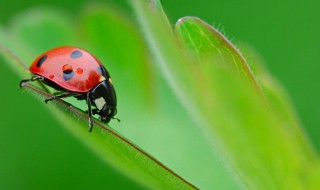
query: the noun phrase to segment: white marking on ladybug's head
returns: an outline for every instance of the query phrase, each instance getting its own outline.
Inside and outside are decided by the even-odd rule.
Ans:
[[[111,84],[113,84],[111,77],[108,79]]]
[[[100,111],[106,103],[106,102],[103,97],[101,97],[99,98],[94,100],[96,106]]]
[[[99,79],[99,82],[105,81],[107,79],[105,77],[101,75]]]

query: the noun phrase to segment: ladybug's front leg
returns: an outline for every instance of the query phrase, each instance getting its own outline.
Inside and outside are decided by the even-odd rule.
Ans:
[[[91,100],[90,96],[90,92],[88,92],[87,95],[88,112],[89,122],[89,132],[91,132],[93,127],[92,115]]]
[[[25,79],[20,82],[20,87],[22,88],[24,83],[31,81],[42,80],[43,80],[43,77],[38,75],[35,75],[33,76],[29,79]]]
[[[99,110],[97,108],[93,108],[95,109],[92,109],[92,115],[94,115],[99,114]],[[87,110],[87,112],[88,112],[88,111]]]

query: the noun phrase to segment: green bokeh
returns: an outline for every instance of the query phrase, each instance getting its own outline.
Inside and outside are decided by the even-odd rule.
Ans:
[[[320,142],[316,140],[320,135],[320,129],[317,125],[320,121],[320,90],[318,86],[320,67],[318,59],[320,24],[319,20],[320,16],[320,3],[315,0],[306,2],[300,1],[279,1],[273,0],[265,2],[250,0],[243,1],[179,0],[162,0],[163,6],[173,23],[182,16],[198,16],[207,22],[224,29],[229,38],[249,43],[259,51],[265,59],[269,69],[285,86],[291,96],[307,132],[318,150],[320,150]],[[47,112],[41,102],[35,100],[29,95],[20,91],[17,86],[18,79],[1,61],[0,68],[0,77],[2,88],[1,101],[2,109],[1,113],[6,112],[13,113],[5,118],[1,117],[0,124],[0,156],[0,187],[5,187],[9,189],[46,189],[45,185],[52,184],[52,189],[93,189],[113,187],[112,189],[141,189],[131,181],[107,166],[83,145],[62,128],[48,128],[48,123],[58,125],[57,121]],[[0,0],[0,25],[6,25],[14,15],[31,7],[42,5],[51,5],[76,14],[87,0],[72,1],[58,0],[44,3],[38,0],[23,1],[13,0],[9,2]],[[130,12],[129,7],[126,0],[117,1],[105,1],[119,5]],[[64,165],[64,170],[54,170],[55,166],[46,171],[46,165]],[[17,109],[26,115],[14,115]],[[37,111],[29,111],[31,106],[37,107]],[[12,102],[6,101],[9,97],[16,100]],[[35,126],[43,126],[43,128],[34,129]],[[22,118],[35,118],[32,120],[26,120]],[[17,128],[6,128],[6,126],[14,126]],[[41,152],[48,152],[42,155]]]

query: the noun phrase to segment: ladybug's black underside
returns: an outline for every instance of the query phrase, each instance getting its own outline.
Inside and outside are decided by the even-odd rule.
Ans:
[[[113,87],[109,80],[105,80],[88,92],[90,95],[91,104],[95,106],[97,109],[97,107],[94,100],[95,100],[102,97],[105,101],[106,103],[101,110],[95,109],[94,108],[94,113],[97,114],[103,118],[105,118],[106,119],[102,120],[103,122],[108,123],[110,120],[116,113],[116,103],[117,101],[115,92]],[[47,85],[59,91],[64,92],[71,92],[67,90],[58,85],[49,79],[43,78],[42,82]],[[78,95],[73,96],[79,100],[85,100],[87,97],[87,93],[78,93]]]

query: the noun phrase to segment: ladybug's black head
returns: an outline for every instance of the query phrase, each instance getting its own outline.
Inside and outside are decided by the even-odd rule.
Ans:
[[[92,89],[90,93],[91,95],[91,100],[93,104],[97,109],[97,113],[100,117],[102,122],[107,123],[114,117],[117,111],[116,107],[117,103],[116,95],[113,86],[110,81],[111,80],[105,80]]]
[[[117,111],[116,109],[117,108],[113,106],[109,106],[105,104],[102,109],[101,109],[99,113],[101,121],[105,123],[107,123],[115,116]]]

